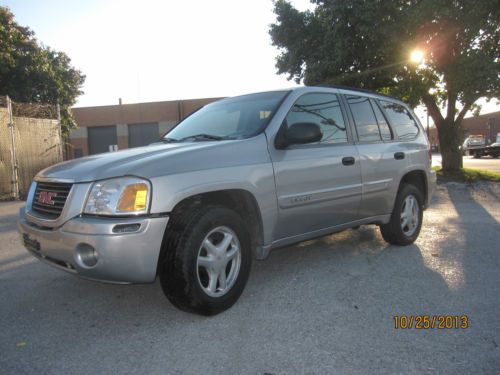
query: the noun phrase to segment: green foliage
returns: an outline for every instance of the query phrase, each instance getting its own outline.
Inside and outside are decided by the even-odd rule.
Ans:
[[[471,183],[479,181],[485,181],[500,182],[500,173],[493,171],[484,170],[478,169],[462,168],[457,171],[449,172],[445,172],[439,167],[432,167],[437,173],[438,182],[443,183],[452,181],[455,182]]]
[[[35,37],[33,31],[16,23],[13,15],[7,7],[0,7],[0,95],[8,95],[16,102],[61,104],[61,121],[64,132],[68,132],[71,128],[75,127],[75,123],[71,115],[70,107],[75,104],[77,97],[82,94],[81,88],[86,78],[82,73],[71,66],[71,61],[65,53],[53,50],[40,44]]]
[[[461,121],[467,111],[477,109],[474,104],[480,97],[491,98],[500,98],[500,13],[497,0],[393,0],[311,0],[316,6],[313,11],[300,12],[285,0],[279,0],[274,3],[277,22],[270,27],[270,34],[274,45],[281,49],[276,64],[279,73],[287,73],[289,78],[310,85],[325,83],[353,86],[376,90],[399,98],[414,106],[424,102],[440,132],[457,132],[441,146],[451,154],[457,153],[461,135],[457,137]],[[424,64],[417,65],[409,61],[410,52],[415,49],[423,50],[425,58]],[[453,170],[459,168],[457,155],[450,158],[446,151],[443,155],[443,164]],[[446,109],[443,116],[439,107]],[[458,112],[457,103],[462,108]]]

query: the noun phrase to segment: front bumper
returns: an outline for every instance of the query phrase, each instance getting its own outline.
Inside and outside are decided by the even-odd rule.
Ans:
[[[147,283],[155,280],[158,261],[163,237],[168,221],[168,217],[116,218],[78,217],[69,220],[59,227],[55,228],[42,228],[26,220],[26,213],[24,207],[19,212],[18,228],[22,240],[29,252],[41,260],[58,268],[83,277],[102,281],[120,283]],[[127,233],[114,233],[113,229],[118,225],[135,224],[135,231]],[[91,265],[85,264],[85,253],[90,247],[94,249],[96,263]]]

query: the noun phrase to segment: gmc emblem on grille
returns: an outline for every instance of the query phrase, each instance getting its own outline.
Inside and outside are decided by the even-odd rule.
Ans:
[[[50,205],[54,205],[55,203],[56,202],[52,199],[56,197],[57,197],[57,193],[53,192],[40,191],[38,198],[38,203],[43,204]]]

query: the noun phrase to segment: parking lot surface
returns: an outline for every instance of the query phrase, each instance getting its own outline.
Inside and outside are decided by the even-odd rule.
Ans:
[[[469,187],[453,183],[440,186],[431,208],[425,212],[422,234],[414,245],[403,247],[388,246],[382,239],[376,227],[368,226],[273,251],[267,261],[255,262],[246,290],[233,308],[215,317],[201,317],[176,310],[163,295],[159,284],[126,286],[105,284],[80,279],[41,263],[23,249],[17,235],[15,221],[20,202],[0,203],[0,373],[11,374],[33,373],[151,374],[414,374],[499,374],[500,367],[500,184],[484,183]],[[395,330],[394,315],[447,315],[468,315],[469,329]]]

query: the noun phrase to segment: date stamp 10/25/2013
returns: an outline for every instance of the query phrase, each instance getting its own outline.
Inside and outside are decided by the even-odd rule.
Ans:
[[[421,330],[436,329],[440,330],[447,329],[465,329],[469,328],[469,319],[467,315],[396,315],[393,317],[394,327],[396,330],[401,329],[410,329]]]

